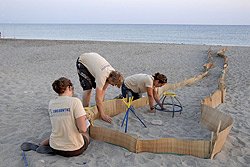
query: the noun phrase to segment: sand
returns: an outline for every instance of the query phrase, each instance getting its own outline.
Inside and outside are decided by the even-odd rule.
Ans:
[[[197,75],[203,70],[202,66],[207,60],[207,51],[210,47],[214,50],[219,50],[222,46],[194,45],[162,44],[104,42],[66,41],[26,40],[14,40],[0,39],[0,81],[1,85],[0,98],[0,166],[24,166],[20,144],[26,141],[39,142],[50,135],[51,127],[47,110],[49,100],[55,96],[50,84],[56,79],[62,76],[70,78],[75,86],[76,96],[81,97],[82,90],[79,83],[75,65],[75,61],[80,54],[86,52],[97,52],[107,59],[113,67],[127,76],[138,73],[154,74],[156,72],[167,74],[169,83],[174,83]],[[150,167],[165,166],[247,166],[250,162],[250,91],[250,65],[250,47],[229,46],[226,54],[229,59],[229,71],[226,79],[227,89],[226,101],[217,108],[223,112],[230,114],[234,120],[234,125],[221,152],[215,156],[214,160],[204,159],[191,156],[181,156],[170,154],[132,153],[123,148],[102,142],[93,140],[86,151],[78,157],[67,158],[59,156],[42,155],[32,151],[26,152],[26,156],[28,164],[35,167],[46,166],[50,167],[65,166],[77,167],[82,166],[146,166]],[[217,80],[220,73],[220,60],[215,59],[216,65],[208,76],[198,83],[175,91],[184,108],[182,114],[176,113],[173,119],[171,113],[156,112],[156,114],[149,114],[143,108],[137,111],[149,126],[148,130],[143,129],[138,121],[131,117],[129,121],[129,133],[134,133],[133,130],[142,137],[158,137],[162,135],[181,138],[208,138],[210,132],[200,125],[200,100],[210,94],[217,86]],[[120,89],[110,86],[104,99],[112,99],[120,93]],[[119,128],[120,122],[114,119],[112,127]],[[153,125],[152,121],[162,120],[163,125]],[[93,97],[90,104],[96,104]]]

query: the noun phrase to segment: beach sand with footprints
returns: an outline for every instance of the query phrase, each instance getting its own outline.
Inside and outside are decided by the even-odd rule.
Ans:
[[[115,69],[121,72],[125,77],[137,73],[153,74],[159,72],[167,75],[169,83],[176,83],[199,74],[203,71],[202,67],[207,61],[207,52],[210,47],[216,52],[223,46],[163,44],[108,42],[68,41],[22,40],[16,40],[0,39],[0,81],[1,85],[0,96],[0,109],[1,113],[0,120],[0,153],[1,161],[0,166],[24,166],[20,145],[26,141],[38,143],[49,136],[51,127],[47,109],[49,100],[56,96],[51,87],[52,82],[62,76],[71,79],[75,87],[76,96],[81,98],[82,90],[79,83],[75,65],[77,57],[84,52],[96,52],[105,57]],[[215,156],[214,160],[198,158],[191,156],[181,156],[170,154],[138,153],[132,153],[123,148],[100,141],[93,140],[86,151],[80,156],[69,158],[58,156],[50,156],[37,153],[33,151],[26,152],[26,158],[29,166],[71,166],[75,167],[82,166],[195,166],[247,166],[250,162],[250,148],[249,144],[250,128],[250,84],[249,80],[250,76],[250,47],[236,46],[228,46],[226,54],[229,60],[229,65],[226,80],[227,91],[225,102],[217,108],[221,111],[231,115],[234,120],[233,127],[220,153]],[[200,104],[201,100],[212,93],[218,87],[218,78],[221,73],[221,59],[214,57],[215,65],[210,71],[208,76],[196,83],[174,91],[183,105],[182,114],[176,113],[172,119],[172,112],[165,112],[147,113],[147,106],[135,110],[148,127],[144,128],[136,118],[130,115],[128,129],[128,133],[144,138],[172,137],[190,139],[205,139],[210,138],[211,132],[200,125]],[[125,131],[120,126],[125,113],[123,113],[113,118],[112,126],[97,120],[95,124]],[[110,86],[107,91],[105,99],[112,99],[120,94],[120,89]],[[94,94],[91,99],[91,105],[95,105]]]

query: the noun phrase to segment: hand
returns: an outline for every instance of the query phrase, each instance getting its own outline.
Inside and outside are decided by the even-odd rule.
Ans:
[[[101,115],[101,118],[102,120],[111,124],[112,120],[112,118],[110,116],[106,115]]]
[[[89,132],[82,133],[83,136],[85,136],[88,142],[88,145],[90,143],[90,139]]]
[[[150,108],[149,112],[151,113],[155,113],[156,112],[155,107],[150,107]]]

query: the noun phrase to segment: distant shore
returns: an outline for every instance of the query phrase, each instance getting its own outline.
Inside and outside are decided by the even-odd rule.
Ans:
[[[203,45],[207,46],[211,46],[230,47],[236,47],[234,46],[243,47],[250,47],[250,43],[249,45],[237,45],[219,44],[193,44],[179,43],[175,43],[167,42],[169,43],[163,42],[142,42],[120,41],[115,41],[109,40],[111,41],[94,40],[78,40],[74,39],[70,40],[64,39],[20,39],[13,37],[14,38],[6,37],[2,37],[0,40],[7,41],[11,40],[26,41],[42,41],[53,42],[76,43],[83,43],[81,42],[90,43],[97,42],[104,43],[102,42],[113,43],[124,43],[141,44],[158,44],[175,45],[192,45],[203,46]]]

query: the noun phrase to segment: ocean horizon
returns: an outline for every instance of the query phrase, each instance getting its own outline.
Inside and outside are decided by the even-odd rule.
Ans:
[[[0,23],[1,38],[24,39],[32,39],[55,40],[73,40],[96,41],[104,41],[127,42],[159,43],[191,44],[206,45],[214,45],[237,46],[250,46],[250,25],[198,25],[164,24],[15,24],[5,23],[7,24]]]

